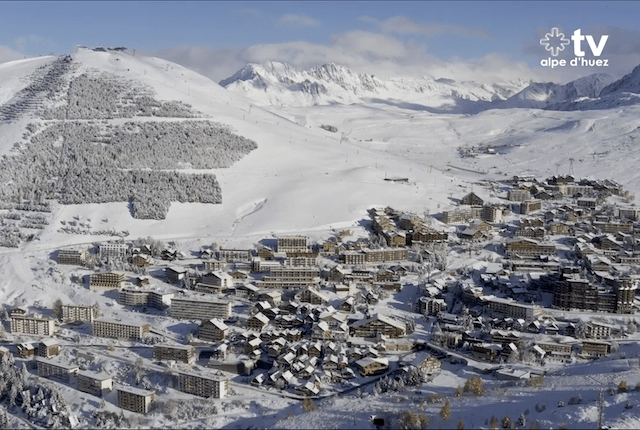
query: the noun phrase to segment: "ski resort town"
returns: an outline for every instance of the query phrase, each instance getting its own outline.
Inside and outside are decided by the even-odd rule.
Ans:
[[[436,215],[404,213],[392,208],[372,208],[358,227],[336,231],[329,240],[313,243],[307,235],[273,235],[246,249],[227,249],[214,244],[198,249],[181,250],[178,242],[165,243],[151,238],[97,243],[92,247],[60,249],[50,255],[78,288],[109,299],[105,305],[68,299],[39,306],[33,303],[5,304],[2,309],[4,339],[0,351],[3,369],[19,374],[22,369],[109,402],[126,411],[147,415],[170,391],[203,398],[231,398],[243,387],[272,392],[313,405],[312,400],[373,386],[374,391],[383,392],[395,384],[418,385],[434,379],[445,360],[460,362],[495,379],[539,381],[550,367],[565,366],[613,354],[623,340],[636,334],[635,322],[611,324],[606,317],[636,313],[640,255],[636,247],[640,210],[631,203],[634,197],[613,181],[556,176],[540,181],[532,177],[515,177],[508,181],[476,183],[475,191],[453,198],[457,205]],[[56,408],[54,398],[39,402],[55,411],[46,418],[70,427],[78,426],[78,418],[63,408]],[[11,394],[13,403],[36,409],[28,390]],[[105,360],[122,362],[126,373],[105,365]]]

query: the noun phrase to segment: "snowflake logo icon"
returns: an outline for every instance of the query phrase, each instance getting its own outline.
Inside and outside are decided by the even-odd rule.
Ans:
[[[539,41],[541,45],[545,46],[545,50],[550,51],[552,56],[557,57],[560,51],[564,50],[566,45],[570,43],[569,39],[566,39],[564,34],[559,32],[559,28],[555,27],[551,29],[551,33],[547,33],[544,38]]]

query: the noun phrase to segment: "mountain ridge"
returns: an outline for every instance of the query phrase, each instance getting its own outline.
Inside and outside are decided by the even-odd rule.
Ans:
[[[632,72],[617,80],[605,73],[597,73],[578,78],[565,84],[527,81],[522,79],[499,84],[489,84],[470,81],[458,81],[447,78],[391,78],[383,80],[367,73],[357,73],[346,67],[334,63],[330,63],[299,71],[289,64],[272,61],[263,64],[249,63],[230,77],[219,82],[222,87],[245,96],[262,106],[299,107],[334,104],[358,104],[383,101],[403,101],[426,109],[438,109],[455,113],[473,113],[494,108],[529,108],[559,110],[601,109],[621,103],[626,104],[635,103],[636,97],[625,97],[622,101],[610,99],[612,95],[625,93],[640,94],[640,65]]]

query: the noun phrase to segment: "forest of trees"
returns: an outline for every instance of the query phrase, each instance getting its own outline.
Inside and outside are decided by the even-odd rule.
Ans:
[[[255,142],[232,133],[228,127],[208,120],[128,122],[121,125],[108,125],[96,122],[66,121],[56,122],[40,130],[34,125],[28,127],[29,144],[16,146],[12,154],[0,159],[0,182],[6,185],[0,192],[6,207],[16,207],[9,203],[28,199],[46,208],[46,199],[55,199],[64,204],[98,203],[130,201],[132,217],[144,219],[162,219],[166,217],[171,201],[210,203],[221,203],[221,191],[214,174],[187,174],[176,171],[184,168],[207,169],[228,167],[258,146]],[[43,226],[45,222],[30,222],[29,227]]]
[[[125,79],[109,73],[100,73],[90,72],[71,79],[65,97],[66,103],[52,108],[42,109],[41,116],[45,119],[71,120],[76,119],[107,119],[158,116],[156,117],[190,118],[203,117],[201,113],[193,110],[191,106],[178,101],[158,101],[153,98],[153,91],[150,87],[138,82]]]

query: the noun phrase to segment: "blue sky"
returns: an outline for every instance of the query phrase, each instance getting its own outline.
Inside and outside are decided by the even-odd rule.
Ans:
[[[507,2],[444,2],[430,1],[390,2],[386,1],[358,2],[309,1],[297,2],[248,2],[96,1],[72,2],[0,2],[0,61],[51,53],[62,54],[71,52],[75,45],[125,46],[175,61],[218,80],[228,76],[247,62],[286,61],[297,67],[307,67],[330,61],[342,63],[359,71],[387,75],[402,73],[413,75],[421,73],[437,77],[458,74],[461,79],[489,74],[506,78],[525,73],[536,79],[565,80],[596,71],[608,72],[615,75],[627,73],[640,62],[640,2]],[[578,27],[598,40],[602,34],[610,35],[603,56],[609,55],[610,65],[608,70],[583,69],[547,70],[538,63],[547,54],[539,45],[539,39],[555,25],[568,36]]]

